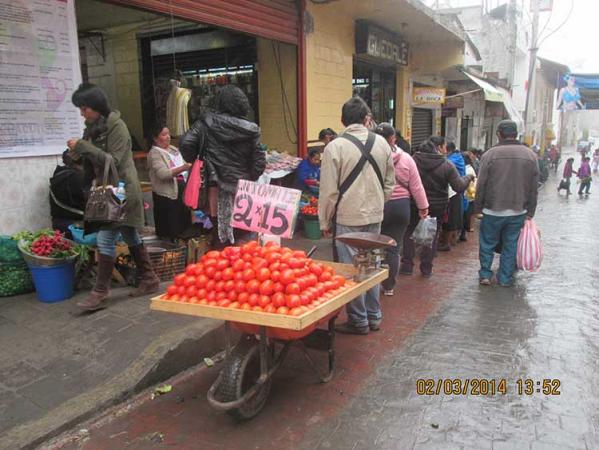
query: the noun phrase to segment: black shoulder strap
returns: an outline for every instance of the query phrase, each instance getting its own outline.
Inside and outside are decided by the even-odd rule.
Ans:
[[[370,164],[375,172],[380,184],[382,189],[384,189],[384,181],[380,169],[378,165],[372,156],[371,153],[375,140],[376,136],[375,134],[369,131],[367,140],[365,145],[359,139],[352,135],[347,133],[341,135],[340,137],[344,138],[348,140],[354,144],[362,153],[362,157],[366,159]]]

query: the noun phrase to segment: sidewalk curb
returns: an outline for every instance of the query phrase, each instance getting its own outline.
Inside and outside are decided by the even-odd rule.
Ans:
[[[101,411],[120,402],[150,386],[165,380],[202,361],[204,357],[213,355],[224,349],[224,329],[222,321],[213,320],[210,327],[192,324],[170,333],[161,336],[150,344],[126,370],[92,390],[69,400],[39,419],[10,429],[0,439],[0,448],[16,448],[31,449],[86,420]]]

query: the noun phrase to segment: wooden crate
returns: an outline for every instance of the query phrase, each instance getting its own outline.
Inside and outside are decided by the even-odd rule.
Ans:
[[[293,316],[211,306],[164,300],[160,296],[151,299],[151,309],[154,310],[223,320],[299,331],[310,326],[343,306],[360,295],[377,285],[388,277],[388,269],[381,269],[372,275],[366,280],[344,289],[328,301],[307,312],[300,316]],[[336,273],[349,277],[354,275],[356,271],[353,265],[325,262],[335,269]]]

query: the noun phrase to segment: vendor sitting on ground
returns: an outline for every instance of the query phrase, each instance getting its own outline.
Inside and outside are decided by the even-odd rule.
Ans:
[[[318,196],[320,183],[320,172],[321,154],[319,150],[315,148],[309,149],[307,158],[302,161],[297,168],[297,178],[300,190]]]

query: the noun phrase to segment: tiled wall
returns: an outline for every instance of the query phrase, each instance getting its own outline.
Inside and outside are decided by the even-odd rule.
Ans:
[[[49,156],[45,157],[13,158],[0,160],[0,234],[13,234],[22,230],[35,230],[50,226],[51,221],[48,196],[49,192],[49,179],[52,175],[56,166],[61,160],[60,156]]]

